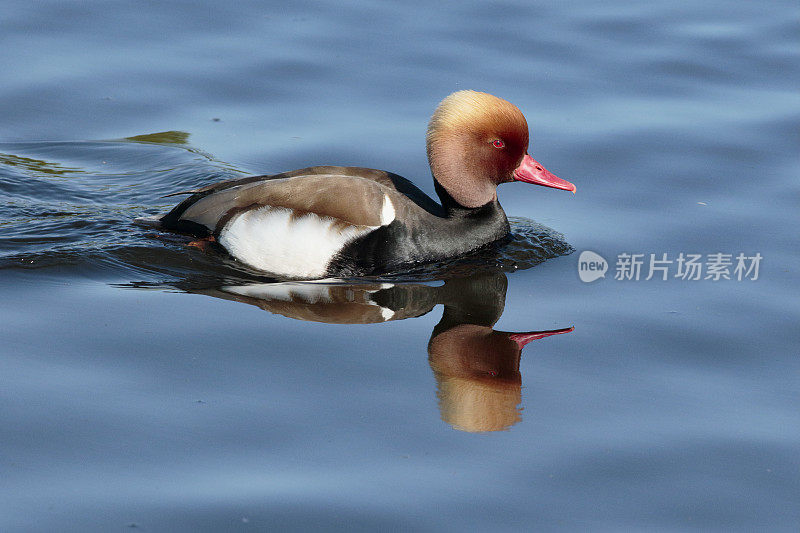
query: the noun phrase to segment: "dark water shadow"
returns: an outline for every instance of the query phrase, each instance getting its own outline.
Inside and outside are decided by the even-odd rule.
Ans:
[[[521,420],[521,395],[522,379],[520,371],[521,353],[526,344],[545,337],[571,332],[573,327],[552,330],[517,332],[496,331],[493,327],[503,313],[508,282],[503,272],[477,272],[468,277],[451,277],[438,284],[362,280],[357,282],[336,280],[250,283],[237,283],[203,287],[197,279],[173,284],[175,289],[255,306],[269,312],[298,320],[335,324],[375,324],[423,316],[439,305],[443,306],[443,317],[433,329],[428,344],[428,360],[437,383],[437,394],[441,418],[456,429],[471,432],[487,432],[507,429]],[[142,284],[127,284],[126,287],[139,288]]]

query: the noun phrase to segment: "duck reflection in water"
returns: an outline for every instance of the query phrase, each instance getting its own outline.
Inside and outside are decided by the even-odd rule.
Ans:
[[[194,292],[255,305],[267,311],[300,320],[330,323],[351,324],[376,323],[425,315],[440,303],[445,307],[442,318],[434,328],[428,346],[429,363],[437,381],[439,405],[442,419],[460,431],[483,432],[507,429],[520,420],[521,385],[520,360],[523,347],[531,341],[572,331],[573,327],[546,331],[514,332],[497,331],[492,328],[504,311],[507,279],[501,272],[445,280],[444,285],[434,286],[417,283],[342,284],[323,282],[298,282],[231,285],[213,289],[188,289]]]

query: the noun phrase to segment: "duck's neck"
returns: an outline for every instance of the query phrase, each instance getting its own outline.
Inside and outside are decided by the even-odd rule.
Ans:
[[[459,210],[469,209],[462,206],[457,202],[439,182],[434,176],[434,184],[435,190],[440,200],[440,202],[446,213],[450,216],[450,213],[455,210],[456,212]]]
[[[457,202],[439,182],[434,178],[435,189],[439,197],[451,230],[460,233],[465,240],[487,244],[505,237],[511,230],[506,216],[496,197],[482,206],[471,208],[465,207]]]

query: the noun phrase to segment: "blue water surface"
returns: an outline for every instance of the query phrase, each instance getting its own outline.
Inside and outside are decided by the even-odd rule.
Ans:
[[[798,242],[800,78],[795,2],[611,2],[280,2],[5,2],[0,24],[0,198],[0,531],[476,530],[489,531],[689,529],[795,531],[800,519],[800,359]],[[160,213],[175,203],[165,194],[230,178],[325,164],[366,166],[394,171],[434,195],[423,144],[427,119],[441,98],[460,88],[488,91],[519,105],[531,125],[531,154],[556,174],[578,185],[577,194],[518,184],[502,185],[498,197],[515,225],[512,239],[463,261],[392,277],[321,284],[281,283],[131,222],[135,217]],[[651,253],[675,261],[680,254],[762,255],[757,279],[686,279],[646,275]],[[579,255],[588,249],[608,260],[606,277],[586,284],[578,276]],[[640,280],[615,280],[619,254],[643,254]],[[520,353],[509,332],[566,330],[531,342]]]

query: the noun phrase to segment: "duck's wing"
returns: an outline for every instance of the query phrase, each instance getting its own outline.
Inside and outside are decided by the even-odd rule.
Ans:
[[[372,179],[360,175],[319,172],[326,167],[315,167],[313,173],[298,171],[272,176],[260,176],[214,184],[198,190],[161,219],[163,228],[198,234],[218,234],[231,218],[245,211],[265,206],[288,209],[295,218],[312,213],[323,218],[328,218],[345,225],[365,227],[376,227],[389,224],[395,217],[400,193],[392,186],[390,180]]]
[[[436,216],[443,216],[443,209],[410,181],[398,175],[380,170],[359,167],[317,166],[272,175],[256,176],[220,182],[196,189],[174,193],[168,196],[187,194],[191,195],[163,217],[152,220],[150,225],[159,225],[164,228],[200,235],[211,234],[220,230],[220,224],[238,212],[251,206],[269,205],[327,216],[353,225],[380,226],[385,204],[384,194],[392,201],[394,209],[404,211],[419,208]]]
[[[191,194],[207,195],[216,192],[233,187],[264,181],[277,180],[292,177],[318,175],[353,175],[363,177],[387,185],[391,185],[391,173],[374,169],[355,167],[327,166],[315,166],[269,175],[258,175],[218,182],[194,189],[174,192],[163,196],[163,198]]]

